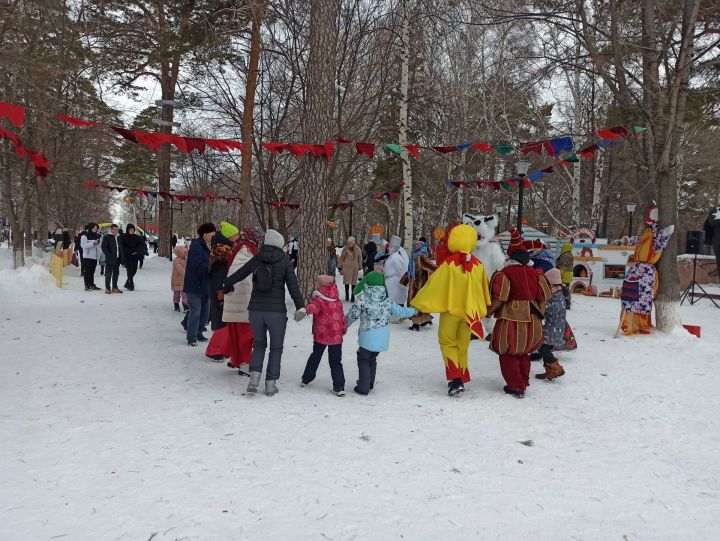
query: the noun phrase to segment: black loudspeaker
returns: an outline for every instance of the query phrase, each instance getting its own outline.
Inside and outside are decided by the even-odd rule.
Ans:
[[[696,230],[694,231],[687,231],[686,236],[686,254],[701,254],[705,236],[705,232],[702,230]]]

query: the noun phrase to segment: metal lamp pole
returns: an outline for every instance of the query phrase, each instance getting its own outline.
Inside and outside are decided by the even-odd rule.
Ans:
[[[347,194],[349,205],[349,236],[353,236],[353,209],[355,197],[354,193],[351,192]]]
[[[522,233],[523,198],[524,194],[524,179],[526,176],[531,163],[526,160],[521,160],[515,163],[517,173],[520,180],[519,189],[519,196],[517,220],[517,228],[520,233]]]
[[[633,217],[636,206],[636,204],[634,203],[628,203],[626,206],[627,209],[629,214],[629,237],[633,237]]]
[[[172,232],[174,227],[174,201],[172,198],[170,201],[170,236],[168,239],[168,244],[169,248],[168,253],[168,257],[169,261],[172,261],[173,251],[170,245],[171,244],[170,240],[172,236]],[[171,188],[170,190],[170,194],[174,194],[175,190]]]

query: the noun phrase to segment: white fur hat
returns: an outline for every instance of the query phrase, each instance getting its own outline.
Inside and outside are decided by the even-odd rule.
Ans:
[[[285,246],[285,241],[282,235],[277,231],[272,229],[268,229],[265,234],[264,239],[264,244],[277,247],[281,249]]]

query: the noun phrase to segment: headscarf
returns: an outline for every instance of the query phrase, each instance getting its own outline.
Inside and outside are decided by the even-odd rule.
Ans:
[[[415,263],[415,258],[424,255],[428,255],[428,248],[426,243],[417,239],[414,244],[414,248],[408,263],[408,275],[411,279],[415,279],[415,272],[416,268]]]
[[[248,227],[241,230],[238,235],[238,242],[239,244],[248,246],[250,252],[254,255],[256,254],[261,244],[263,243],[265,234],[262,228],[256,226],[254,227]]]

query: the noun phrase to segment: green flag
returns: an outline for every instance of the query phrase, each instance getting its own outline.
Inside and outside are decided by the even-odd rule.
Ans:
[[[493,145],[493,147],[498,153],[502,155],[506,155],[512,152],[513,148],[514,148],[512,144],[495,144],[497,145]]]
[[[389,150],[397,154],[401,154],[402,150],[402,147],[398,144],[385,144],[384,147]]]

